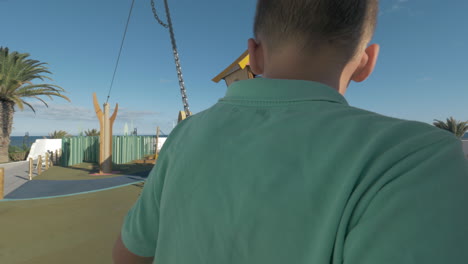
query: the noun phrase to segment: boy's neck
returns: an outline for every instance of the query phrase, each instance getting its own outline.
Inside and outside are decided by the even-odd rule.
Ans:
[[[343,94],[349,82],[342,82],[342,75],[345,65],[336,58],[336,54],[322,50],[315,55],[301,54],[296,47],[285,47],[264,58],[264,68],[263,77],[274,79],[282,79],[303,80],[319,82],[333,88]]]

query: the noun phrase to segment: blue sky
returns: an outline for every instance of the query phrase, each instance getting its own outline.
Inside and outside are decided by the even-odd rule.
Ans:
[[[15,51],[30,53],[32,58],[48,62],[55,83],[66,89],[72,103],[56,98],[46,109],[36,102],[37,114],[27,109],[15,114],[13,135],[23,135],[26,131],[33,135],[45,135],[50,132],[61,129],[76,135],[80,130],[99,128],[92,104],[92,93],[96,91],[101,105],[106,99],[131,0],[40,0],[0,0],[1,17],[0,45]],[[381,54],[375,72],[366,82],[351,85],[345,97],[351,105],[390,116],[430,123],[435,119],[444,119],[450,116],[460,120],[468,120],[468,36],[466,32],[468,2],[459,0],[447,1],[423,0],[381,0],[381,9],[378,28],[373,42],[381,44]],[[155,22],[151,11],[150,0],[136,0],[123,51],[110,99],[111,107],[119,103],[120,111],[114,127],[115,134],[122,134],[125,122],[138,128],[139,134],[153,134],[157,125],[167,134],[172,129],[173,123],[182,107],[168,31]],[[217,1],[169,0],[191,110],[195,113],[208,108],[224,95],[226,88],[224,83],[216,84],[210,80],[245,50],[247,39],[252,36],[252,26],[255,4],[255,0]],[[162,12],[163,0],[156,0],[156,5]]]

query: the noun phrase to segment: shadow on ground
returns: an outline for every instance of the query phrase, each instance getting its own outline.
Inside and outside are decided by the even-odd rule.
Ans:
[[[5,199],[23,199],[40,198],[67,195],[105,189],[144,181],[152,169],[154,165],[150,164],[131,164],[115,165],[113,169],[119,172],[111,175],[91,175],[99,170],[97,164],[83,163],[76,166],[68,167],[54,166],[43,172],[38,176],[33,177],[33,181],[28,181],[16,189],[6,195]]]

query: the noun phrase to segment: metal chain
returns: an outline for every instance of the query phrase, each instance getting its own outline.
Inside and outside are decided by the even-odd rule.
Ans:
[[[151,0],[152,11],[154,15],[155,18],[159,24],[165,28],[168,28],[168,25],[163,22],[159,17],[156,10],[154,0]]]
[[[157,14],[157,12],[154,4],[154,0],[151,0],[151,4],[154,16],[158,23],[165,28],[168,28],[169,30],[173,52],[178,78],[182,100],[184,107],[185,112],[187,117],[191,115],[189,107],[188,100],[186,92],[185,85],[183,78],[179,55],[177,48],[174,31],[173,30],[171,17],[169,8],[167,0],[164,0],[167,19],[167,24],[162,21]]]

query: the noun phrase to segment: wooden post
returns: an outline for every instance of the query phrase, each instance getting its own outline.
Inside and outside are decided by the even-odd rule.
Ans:
[[[33,159],[31,158],[29,158],[29,180],[32,180],[33,168]]]
[[[1,201],[4,197],[4,168],[0,168],[0,199]]]
[[[54,153],[52,150],[51,154],[50,159],[49,163],[50,161],[50,167],[53,167],[54,165]]]
[[[40,175],[42,172],[42,157],[40,154],[38,158],[37,171],[37,175]]]
[[[48,170],[49,168],[49,154],[50,153],[46,152],[45,159],[45,170]]]
[[[158,155],[158,148],[159,140],[160,132],[160,128],[158,125],[156,135],[156,142],[155,155],[155,159],[157,159]]]

